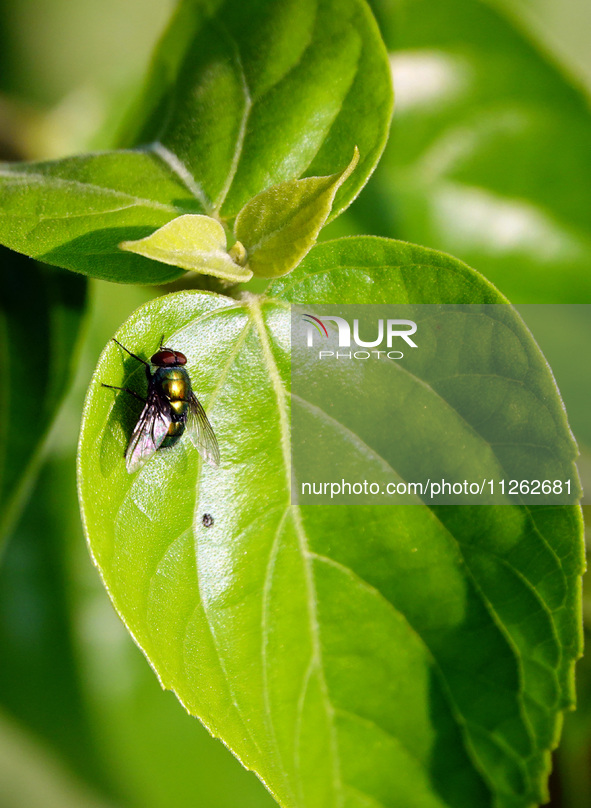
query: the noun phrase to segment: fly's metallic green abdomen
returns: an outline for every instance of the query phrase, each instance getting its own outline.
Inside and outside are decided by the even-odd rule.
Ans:
[[[151,383],[170,401],[172,419],[169,425],[168,432],[162,444],[163,447],[174,445],[184,433],[187,418],[189,402],[192,390],[189,376],[184,367],[157,367],[152,377]]]

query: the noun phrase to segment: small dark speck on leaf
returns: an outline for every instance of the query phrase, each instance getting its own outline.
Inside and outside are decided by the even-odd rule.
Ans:
[[[207,528],[212,526],[214,524],[214,520],[212,516],[210,514],[206,513],[202,516],[202,520],[203,526]]]

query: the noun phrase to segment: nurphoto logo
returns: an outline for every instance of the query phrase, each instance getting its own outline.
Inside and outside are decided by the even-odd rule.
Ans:
[[[418,347],[411,337],[417,330],[417,323],[407,319],[378,319],[376,327],[377,334],[373,340],[363,340],[360,335],[359,319],[353,319],[352,327],[345,318],[338,316],[317,316],[303,313],[302,318],[307,325],[307,347],[312,348],[326,340],[330,339],[326,323],[330,324],[333,331],[336,324],[338,339],[338,349],[355,347],[362,350],[341,351],[319,349],[319,359],[362,359],[377,358],[402,359],[404,352],[393,348],[400,345],[400,340],[413,349]],[[366,332],[363,336],[369,336]]]

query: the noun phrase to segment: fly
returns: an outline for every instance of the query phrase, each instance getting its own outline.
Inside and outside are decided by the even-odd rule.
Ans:
[[[147,399],[128,388],[103,384],[104,387],[124,391],[143,402],[144,406],[133,432],[125,453],[127,472],[133,473],[139,470],[159,448],[175,445],[186,430],[193,444],[203,458],[213,467],[218,467],[220,459],[218,442],[203,407],[193,392],[189,375],[186,369],[186,356],[180,352],[162,346],[151,358],[149,363],[137,356],[113,338],[114,342],[135,359],[144,365],[148,384]]]

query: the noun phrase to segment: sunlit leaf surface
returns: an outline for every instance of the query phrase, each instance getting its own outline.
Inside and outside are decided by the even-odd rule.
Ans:
[[[386,53],[376,25],[364,0],[255,0],[246,4],[238,0],[215,0],[206,4],[197,0],[184,0],[157,50],[147,86],[131,116],[125,145],[157,141],[177,158],[196,181],[207,204],[224,218],[232,219],[253,196],[271,186],[303,176],[324,176],[342,170],[349,162],[356,146],[360,154],[358,169],[339,190],[333,214],[345,208],[364,185],[385,145],[392,104]]]

